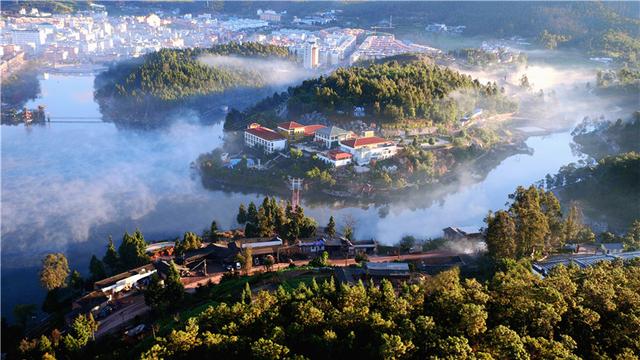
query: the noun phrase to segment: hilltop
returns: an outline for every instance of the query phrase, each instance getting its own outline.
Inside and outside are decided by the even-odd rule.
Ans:
[[[273,108],[279,106],[286,106],[290,118],[315,111],[337,119],[349,117],[355,107],[363,107],[365,119],[374,119],[388,124],[404,120],[419,121],[424,125],[440,124],[452,125],[465,114],[479,107],[493,113],[511,112],[517,110],[517,104],[505,97],[503,89],[499,89],[495,83],[482,84],[478,81],[449,68],[436,65],[427,58],[416,56],[404,56],[362,65],[338,69],[331,74],[302,82],[299,86],[290,88],[286,93],[278,94],[264,100],[242,113],[233,110],[227,117],[225,129],[240,129],[252,122],[261,122],[275,115]]]
[[[97,76],[95,82],[95,97],[99,102],[102,112],[107,118],[114,119],[128,118],[132,120],[142,118],[141,122],[156,122],[155,115],[188,103],[193,104],[199,102],[208,103],[211,96],[220,94],[227,91],[245,88],[259,88],[265,85],[264,77],[258,72],[241,66],[227,65],[211,66],[200,60],[207,55],[230,56],[246,58],[274,58],[288,59],[288,52],[286,48],[254,43],[230,43],[209,48],[179,49],[165,49],[147,54],[142,59],[116,63],[103,73]]]

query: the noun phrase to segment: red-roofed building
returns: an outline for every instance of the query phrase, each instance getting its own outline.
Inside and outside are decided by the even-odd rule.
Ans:
[[[328,164],[330,164],[336,167],[344,166],[350,164],[352,161],[353,155],[347,152],[338,149],[335,149],[324,152],[316,154],[320,160]]]
[[[392,141],[375,136],[370,136],[368,137],[364,137],[345,140],[340,142],[340,149],[345,152],[350,153],[353,157],[354,161],[359,165],[366,165],[372,160],[381,160],[389,158],[393,156],[397,153],[397,145]]]
[[[279,123],[277,127],[277,131],[284,136],[290,139],[300,138],[304,136],[304,126],[294,121]]]
[[[307,136],[314,136],[317,131],[326,127],[323,125],[316,124],[314,125],[309,125],[304,127],[304,135]]]
[[[388,143],[391,141],[375,136],[365,137],[345,140],[340,142],[341,146],[348,147],[354,149],[359,149],[364,147],[371,148],[377,147],[382,144]]]
[[[322,125],[303,125],[298,123],[294,121],[289,121],[278,124],[277,131],[288,139],[291,140],[298,140],[308,136],[314,136],[316,131],[326,126]]]
[[[251,123],[244,133],[245,144],[250,147],[262,147],[266,153],[271,153],[275,151],[284,150],[286,147],[287,139],[279,133],[271,129],[262,126],[256,123]]]

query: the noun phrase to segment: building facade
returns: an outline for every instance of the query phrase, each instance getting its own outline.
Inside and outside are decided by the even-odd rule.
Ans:
[[[341,141],[340,143],[340,147],[342,151],[350,153],[353,157],[354,162],[359,165],[367,165],[373,160],[382,160],[390,158],[397,154],[397,146],[394,142],[375,136],[366,137]]]
[[[272,153],[276,151],[284,150],[286,148],[287,140],[284,136],[273,130],[262,126],[253,122],[245,131],[244,136],[245,144],[250,148],[260,147],[267,153]]]
[[[342,141],[354,138],[356,136],[352,132],[345,130],[335,126],[331,126],[320,129],[315,132],[314,141],[323,143],[326,148],[331,148],[339,145],[339,142]]]
[[[316,42],[312,40],[307,43],[305,47],[304,54],[304,59],[303,64],[305,68],[310,69],[314,69],[319,67],[319,47]]]
[[[334,149],[326,152],[318,153],[318,159],[326,163],[335,167],[339,167],[351,164],[353,156],[349,153],[342,151],[338,149]]]

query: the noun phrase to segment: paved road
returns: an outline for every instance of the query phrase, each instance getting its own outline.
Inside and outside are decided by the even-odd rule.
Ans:
[[[126,302],[124,307],[118,310],[99,322],[99,327],[95,335],[97,338],[117,330],[123,325],[137,316],[141,316],[151,310],[145,303],[143,294],[139,294],[137,295],[131,296],[121,300],[122,302]]]

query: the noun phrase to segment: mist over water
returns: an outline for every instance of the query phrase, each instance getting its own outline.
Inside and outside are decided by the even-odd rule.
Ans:
[[[2,201],[1,205],[2,265],[2,313],[9,314],[16,303],[41,303],[45,292],[39,288],[37,273],[40,260],[46,253],[60,251],[68,255],[71,267],[86,275],[91,253],[102,257],[109,234],[118,244],[124,231],[142,230],[148,240],[172,239],[187,231],[201,232],[214,218],[222,229],[234,226],[238,204],[262,200],[263,195],[205,190],[189,165],[192,161],[222,144],[222,118],[204,123],[193,114],[185,112],[178,116],[170,127],[152,131],[134,131],[101,122],[98,106],[93,100],[93,77],[52,75],[41,83],[42,96],[27,107],[43,104],[53,120],[59,117],[85,117],[95,119],[96,123],[52,123],[41,126],[2,126]],[[556,103],[544,117],[564,122],[563,131],[547,136],[530,137],[526,142],[534,153],[510,156],[484,177],[469,170],[453,185],[434,187],[428,195],[419,193],[407,200],[380,206],[343,207],[340,203],[304,204],[305,211],[324,225],[333,214],[340,228],[347,216],[355,221],[356,235],[360,239],[374,238],[383,243],[394,243],[407,234],[421,239],[440,236],[444,227],[452,226],[480,228],[488,211],[503,208],[508,196],[519,185],[528,185],[578,159],[571,151],[569,128],[584,116],[604,113],[614,108],[622,115],[625,111],[609,100],[596,100],[583,85],[589,79],[588,70],[542,64],[524,69],[535,87],[556,90]],[[234,66],[260,71],[271,85],[281,86],[310,77],[309,73],[279,60],[270,61],[248,60],[229,57],[204,57],[202,61],[212,66]],[[489,82],[503,75],[491,72],[471,74]],[[516,72],[506,81],[515,85],[522,73]]]
[[[306,79],[314,77],[317,74],[313,71],[307,70],[290,61],[275,59],[250,58],[234,56],[210,55],[204,55],[199,58],[199,61],[209,66],[237,69],[245,71],[250,71],[258,73],[263,79],[265,83],[273,87],[296,84]]]

